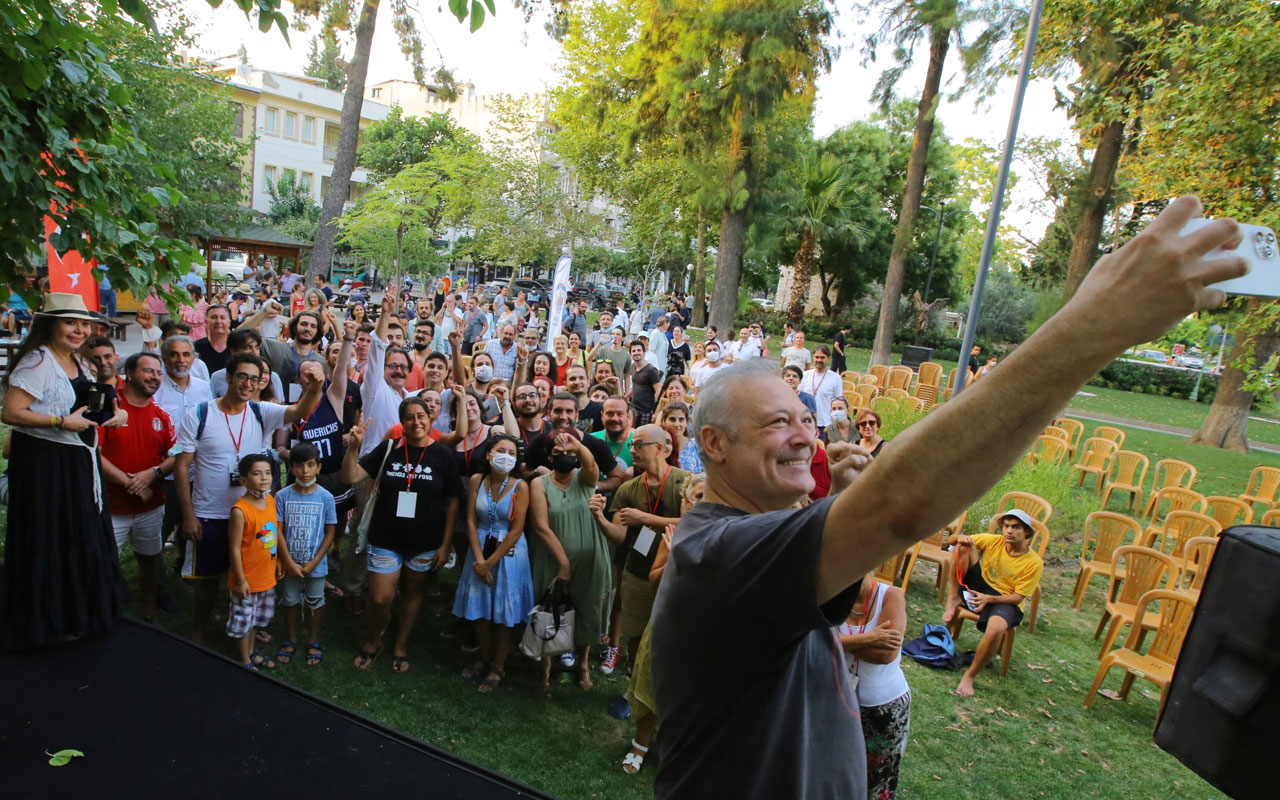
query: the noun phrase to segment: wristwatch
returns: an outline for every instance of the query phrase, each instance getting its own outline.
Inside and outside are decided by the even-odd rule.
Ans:
[[[155,466],[153,469],[157,477],[162,480],[165,478],[165,474],[159,466]]]

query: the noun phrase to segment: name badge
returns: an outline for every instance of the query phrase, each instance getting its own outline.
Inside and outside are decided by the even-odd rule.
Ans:
[[[290,383],[285,387],[287,398],[287,403],[292,404],[297,402],[301,396],[302,390],[300,384],[294,383]]]
[[[642,556],[647,556],[657,536],[656,532],[647,526],[642,526],[632,548]]]
[[[399,518],[408,518],[412,519],[416,517],[416,510],[417,494],[406,491],[400,491],[398,494],[396,516]]]

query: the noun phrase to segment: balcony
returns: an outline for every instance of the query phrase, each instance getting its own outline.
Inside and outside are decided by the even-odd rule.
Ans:
[[[335,163],[338,147],[336,144],[331,145],[326,143],[323,147],[323,160],[327,163]]]

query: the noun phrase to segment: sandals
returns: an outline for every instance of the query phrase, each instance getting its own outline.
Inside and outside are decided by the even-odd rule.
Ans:
[[[493,668],[489,670],[487,677],[478,684],[477,691],[481,693],[492,693],[497,688],[501,681],[505,676],[505,670]]]
[[[248,668],[256,671],[275,669],[276,663],[264,655],[259,650],[255,649],[251,652],[250,659],[246,664]]]
[[[650,748],[639,745],[633,738],[632,745],[632,751],[627,754],[624,758],[622,766],[624,773],[632,775],[637,774],[641,769],[649,749]]]
[[[372,651],[362,649],[359,654],[354,664],[357,669],[363,671],[368,669],[373,663],[381,652],[382,648],[380,645],[376,650]]]
[[[318,666],[322,662],[323,656],[323,650],[319,642],[315,642],[308,645],[306,655],[306,665],[310,667]]]
[[[480,678],[488,673],[488,663],[481,661],[477,661],[464,669],[461,674],[464,679],[469,680],[475,680]]]
[[[295,643],[290,641],[284,641],[281,645],[277,652],[276,659],[281,664],[288,664],[297,651],[297,647]]]
[[[269,643],[273,637],[265,630],[260,629],[256,631],[254,641],[260,643]]]
[[[392,672],[398,674],[402,674],[409,671],[409,660],[407,656],[393,655],[392,660]]]

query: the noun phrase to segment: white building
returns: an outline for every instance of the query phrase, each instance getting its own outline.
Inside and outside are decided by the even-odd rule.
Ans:
[[[239,63],[233,57],[217,61],[206,72],[231,86],[233,103],[241,107],[241,135],[256,134],[246,171],[252,178],[251,188],[246,184],[246,203],[257,212],[269,211],[271,199],[266,187],[289,174],[307,189],[317,204],[321,204],[332,172],[340,133],[343,93],[328,89],[320,79],[263,70]],[[361,128],[388,115],[389,105],[365,99],[362,110]],[[362,194],[368,181],[368,171],[358,167],[352,173],[348,202]]]

